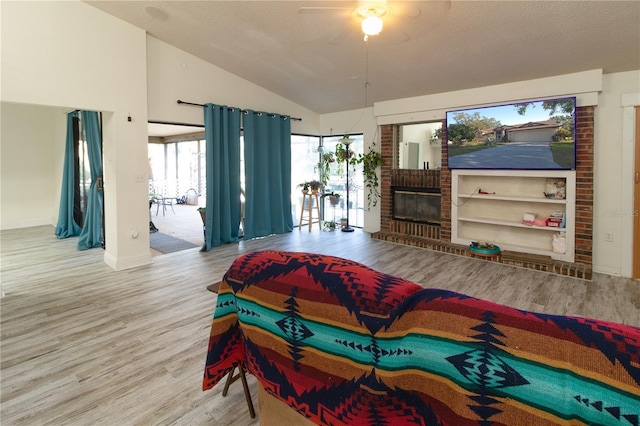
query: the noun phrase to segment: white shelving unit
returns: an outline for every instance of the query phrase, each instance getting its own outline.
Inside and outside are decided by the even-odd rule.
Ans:
[[[575,240],[575,210],[576,180],[575,171],[555,170],[452,170],[452,243],[467,245],[474,241],[492,242],[505,250],[541,255],[547,255],[554,259],[570,262],[574,262]],[[565,212],[565,228],[541,226],[531,226],[522,223],[525,213],[531,213],[546,219],[554,212]],[[546,198],[544,193],[547,189],[548,179],[564,180],[565,184],[565,198]],[[557,253],[552,250],[553,235],[562,232],[566,235],[566,253]],[[489,194],[480,194],[481,190]]]

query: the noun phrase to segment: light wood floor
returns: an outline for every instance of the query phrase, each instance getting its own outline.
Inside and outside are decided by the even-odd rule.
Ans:
[[[446,288],[523,309],[549,313],[581,315],[640,326],[640,281],[595,274],[594,281],[586,281],[374,240],[361,230],[351,233],[296,230],[289,234],[224,246],[207,253],[200,253],[198,248],[155,257],[152,265],[116,272],[103,263],[103,250],[76,251],[76,239],[58,240],[53,233],[55,228],[46,226],[1,232],[1,284],[7,295],[1,301],[0,421],[1,425],[258,425],[258,420],[249,419],[240,383],[234,383],[227,398],[220,396],[222,385],[209,392],[200,391],[210,324],[216,296],[206,290],[206,286],[219,280],[238,254],[253,250],[270,248],[331,254],[362,262],[376,269],[403,277],[429,287]],[[250,377],[256,408],[255,381]]]

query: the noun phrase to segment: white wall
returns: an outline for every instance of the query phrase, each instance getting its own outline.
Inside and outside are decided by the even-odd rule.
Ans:
[[[603,87],[595,113],[594,158],[594,205],[593,209],[594,221],[593,237],[594,249],[594,271],[615,275],[631,276],[631,235],[633,228],[632,196],[632,191],[625,191],[625,187],[632,189],[634,162],[633,154],[629,155],[623,148],[623,118],[622,95],[629,93],[640,93],[640,71],[622,73],[608,74],[603,75]],[[605,235],[608,231],[613,233],[613,242],[605,242]]]
[[[270,112],[302,118],[302,121],[292,121],[292,133],[318,134],[319,115],[314,112],[217,67],[151,36],[147,36],[149,120],[153,120],[197,124],[203,124],[203,108],[176,104],[178,100],[201,104],[209,103]]]
[[[1,63],[2,74],[1,89],[1,101],[7,102],[73,109],[83,109],[103,111],[106,243],[105,261],[116,270],[151,263],[148,232],[139,232],[139,238],[131,238],[132,230],[145,231],[148,227],[147,183],[135,179],[147,172],[146,39],[145,32],[79,1],[45,1],[41,2],[2,2],[1,21],[2,38]],[[22,157],[18,139],[2,138],[4,164],[17,161]],[[22,170],[1,170],[3,181],[30,181],[28,165]],[[3,212],[11,217],[31,207],[31,199],[11,200],[9,210]],[[16,135],[20,133],[19,122],[3,121],[3,134]],[[2,204],[9,203],[4,194],[16,191],[8,186],[3,191]],[[60,176],[50,176],[58,192],[60,187]],[[54,202],[44,211],[57,213],[58,206]],[[60,113],[53,118],[66,124],[66,117]],[[9,172],[21,173],[17,177]],[[54,170],[62,165],[55,163]],[[47,133],[41,127],[38,132]]]
[[[62,164],[65,140],[66,126],[64,110],[55,108],[2,102],[1,106],[0,167],[2,178],[0,182],[0,229],[6,229],[45,225],[56,223],[58,211]]]

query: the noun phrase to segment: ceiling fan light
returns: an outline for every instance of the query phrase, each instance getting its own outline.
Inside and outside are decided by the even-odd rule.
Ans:
[[[368,36],[378,35],[382,29],[383,25],[383,22],[381,18],[377,16],[369,16],[363,19],[361,26],[363,33]]]

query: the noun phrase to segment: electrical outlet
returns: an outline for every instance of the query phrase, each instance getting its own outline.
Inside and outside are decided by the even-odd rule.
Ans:
[[[143,174],[137,174],[135,177],[135,182],[140,183],[146,182],[145,181],[145,175]]]
[[[613,242],[613,232],[609,232],[611,231],[605,233],[605,241],[608,242]]]

